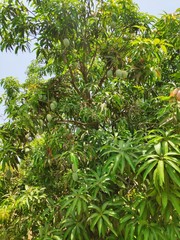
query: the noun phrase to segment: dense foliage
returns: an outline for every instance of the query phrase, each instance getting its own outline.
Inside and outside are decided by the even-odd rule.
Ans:
[[[130,0],[104,1],[78,0],[38,0],[18,1],[9,0],[0,4],[0,23],[1,51],[10,50],[16,52],[31,49],[30,43],[34,44],[37,57],[28,68],[26,82],[21,84],[11,76],[0,81],[5,91],[1,99],[5,107],[7,121],[0,126],[0,239],[7,240],[33,239],[40,240],[60,239],[83,240],[112,239],[133,240],[175,240],[180,239],[179,226],[179,195],[180,123],[180,89],[178,89],[180,80],[180,8],[173,14],[165,14],[158,18],[139,12],[138,7]]]

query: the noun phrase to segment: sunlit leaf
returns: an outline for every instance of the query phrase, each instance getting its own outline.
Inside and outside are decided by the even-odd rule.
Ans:
[[[160,155],[162,150],[161,146],[161,142],[157,143],[159,144],[154,145],[155,150],[158,155]]]
[[[156,173],[158,176],[159,180],[159,184],[162,188],[164,181],[164,161],[163,160],[159,160],[158,162],[157,169],[156,167],[157,173]]]

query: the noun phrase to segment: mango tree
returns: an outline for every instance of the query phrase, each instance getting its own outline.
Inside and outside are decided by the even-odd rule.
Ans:
[[[179,191],[180,127],[179,74],[180,46],[179,38],[180,18],[179,8],[174,14],[165,14],[158,18],[140,12],[137,5],[130,0],[114,1],[55,0],[43,1],[35,0],[19,1],[8,0],[0,4],[1,17],[0,21],[1,51],[11,51],[16,53],[33,49],[36,53],[36,59],[28,66],[26,79],[23,84],[11,76],[0,80],[5,92],[1,97],[7,119],[0,127],[0,238],[6,240],[34,239],[38,240],[53,239],[95,239],[139,239],[167,239],[172,240],[179,239]]]

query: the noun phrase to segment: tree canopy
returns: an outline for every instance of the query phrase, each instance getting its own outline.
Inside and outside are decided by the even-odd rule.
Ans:
[[[60,0],[29,0],[25,1],[9,0],[0,3],[0,51],[30,51],[33,47],[37,58],[28,66],[26,82],[21,83],[13,77],[3,78],[0,82],[4,89],[1,101],[5,106],[7,121],[0,126],[0,238],[4,240],[18,240],[22,239],[48,240],[52,239],[63,240],[93,240],[112,239],[133,240],[175,240],[180,238],[179,229],[179,209],[180,109],[180,8],[174,14],[164,14],[159,18],[140,12],[137,5],[130,0]]]

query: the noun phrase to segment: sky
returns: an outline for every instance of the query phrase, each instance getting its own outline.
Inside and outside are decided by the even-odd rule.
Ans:
[[[149,13],[150,14],[157,16],[159,16],[164,12],[169,13],[173,13],[178,8],[180,8],[180,0],[134,0],[134,2],[138,4],[140,9],[140,11]]]
[[[20,82],[24,82],[26,78],[26,74],[25,73],[28,66],[35,57],[35,52],[29,53],[20,53],[20,52],[16,55],[12,53],[8,52],[8,53],[5,52],[1,53],[0,51],[0,79],[10,76],[16,77]],[[135,0],[133,1],[139,5],[139,7],[140,11],[148,13],[157,16],[159,16],[165,12],[168,13],[173,13],[178,8],[180,8],[180,0]],[[0,107],[0,123],[2,123],[5,119],[3,115],[3,108],[1,104]],[[2,93],[2,88],[0,88],[0,96]]]

